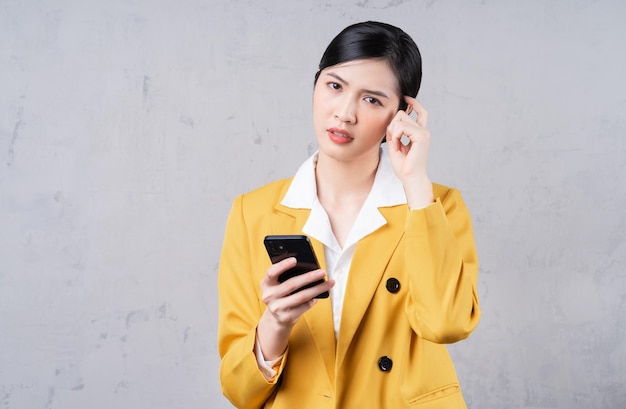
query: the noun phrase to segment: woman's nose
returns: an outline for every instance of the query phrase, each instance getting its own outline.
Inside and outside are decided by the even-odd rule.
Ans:
[[[335,108],[335,117],[343,122],[354,123],[356,122],[356,107],[354,103],[351,98],[345,98],[340,99],[337,104]]]

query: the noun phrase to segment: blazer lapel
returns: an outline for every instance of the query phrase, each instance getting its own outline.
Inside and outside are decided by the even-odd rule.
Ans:
[[[407,208],[403,206],[385,208],[378,208],[388,222],[376,231],[360,240],[355,250],[348,278],[348,282],[344,298],[340,329],[337,342],[337,368],[339,368],[343,360],[379,284],[389,260],[396,248],[403,234]]]
[[[303,315],[304,323],[308,328],[324,362],[331,384],[334,384],[335,372],[335,338],[333,322],[333,313],[330,298],[325,299],[320,299],[317,304]],[[275,207],[276,212],[272,221],[270,234],[302,234],[302,229],[308,218],[310,213],[310,209],[294,209],[279,204]],[[310,237],[312,246],[321,268],[325,270],[326,266],[323,243]]]

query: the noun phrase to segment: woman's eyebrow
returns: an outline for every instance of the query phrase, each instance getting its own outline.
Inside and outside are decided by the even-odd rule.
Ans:
[[[389,97],[387,94],[381,91],[364,89],[363,92],[369,94],[375,95],[384,98],[388,99]],[[326,74],[334,78],[338,81],[346,85],[349,85],[349,83],[341,77],[333,72],[329,72]]]

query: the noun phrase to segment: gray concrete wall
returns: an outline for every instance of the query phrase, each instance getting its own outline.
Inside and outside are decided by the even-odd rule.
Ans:
[[[0,0],[0,407],[8,409],[69,408],[227,408],[218,383],[216,274],[225,218],[235,195],[276,178],[290,176],[315,147],[310,120],[312,78],[325,45],[343,26],[369,18],[403,26],[422,48],[425,72],[420,100],[429,109],[433,136],[430,169],[433,180],[461,188],[472,212],[481,263],[480,288],[484,317],[471,339],[450,347],[470,408],[626,408],[626,104],[625,1],[496,1],[374,0],[330,1],[84,0]]]

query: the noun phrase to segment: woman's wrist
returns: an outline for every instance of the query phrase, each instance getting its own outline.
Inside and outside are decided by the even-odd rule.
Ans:
[[[281,356],[287,348],[289,336],[293,327],[277,321],[273,315],[267,310],[266,310],[262,316],[257,327],[257,339],[261,347],[263,355],[267,360],[273,360]]]
[[[428,177],[424,176],[419,178],[403,181],[403,185],[408,205],[411,210],[416,210],[424,208],[435,202],[432,187],[432,183]]]

